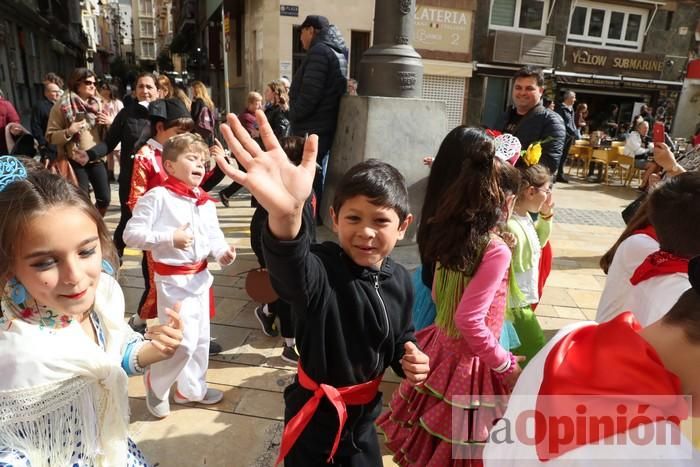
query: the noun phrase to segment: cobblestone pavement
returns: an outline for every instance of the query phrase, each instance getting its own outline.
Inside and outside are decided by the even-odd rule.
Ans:
[[[224,467],[271,466],[277,454],[283,415],[282,390],[293,378],[294,368],[281,360],[281,339],[263,336],[252,313],[256,304],[250,301],[244,290],[245,272],[257,266],[249,244],[248,222],[252,213],[247,195],[241,194],[232,199],[231,208],[218,207],[220,221],[228,239],[238,247],[238,258],[232,266],[222,271],[216,264],[209,265],[214,277],[217,313],[212,323],[212,334],[224,349],[224,353],[211,358],[207,379],[211,385],[224,391],[224,400],[215,406],[194,405],[190,407],[173,405],[171,415],[163,420],[154,419],[145,409],[142,379],[134,376],[129,383],[131,414],[130,433],[149,459],[163,467],[192,467],[207,466]],[[605,277],[597,265],[598,257],[615,241],[623,225],[615,219],[615,214],[637,196],[633,189],[573,182],[568,185],[557,184],[555,192],[556,212],[552,241],[555,255],[554,268],[537,311],[543,328],[550,334],[569,322],[593,318]],[[127,314],[135,311],[143,286],[140,269],[140,252],[127,250],[120,280],[126,296]],[[411,269],[417,264],[417,251],[414,244],[397,247],[393,256]],[[396,377],[388,372],[381,387],[387,401],[399,382]],[[115,201],[106,218],[111,229],[118,221],[118,209]],[[386,466],[394,465],[388,454],[384,457]]]

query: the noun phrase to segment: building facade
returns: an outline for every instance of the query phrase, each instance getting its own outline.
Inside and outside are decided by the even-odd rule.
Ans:
[[[74,68],[86,64],[87,35],[82,31],[80,0],[2,0],[0,4],[0,88],[17,109],[24,123],[28,123],[32,106],[38,101],[43,92],[42,78],[47,72],[54,72],[66,79]]]
[[[587,103],[591,119],[608,111],[611,104],[619,106],[619,123],[630,123],[642,104],[665,108],[669,123],[675,113],[689,54],[694,46],[693,31],[700,15],[697,2],[692,0],[663,1],[647,0],[494,0],[480,3],[475,27],[475,72],[469,88],[468,123],[492,126],[510,101],[511,76],[523,64],[544,67],[547,80],[546,96],[558,99],[562,91],[570,89],[576,92],[578,101]]]
[[[133,51],[136,62],[143,68],[153,70],[157,69],[155,63],[158,55],[157,38],[157,21],[158,16],[156,8],[158,0],[132,0],[131,4],[133,44]]]

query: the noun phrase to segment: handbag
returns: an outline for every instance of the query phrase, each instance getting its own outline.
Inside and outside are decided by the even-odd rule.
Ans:
[[[248,271],[245,282],[245,286],[246,292],[253,301],[263,304],[272,303],[276,301],[279,297],[273,289],[268,271],[263,268]]]
[[[79,186],[77,178],[73,169],[68,159],[63,154],[59,154],[56,159],[52,160],[45,160],[45,166],[50,172],[61,176],[76,186]]]

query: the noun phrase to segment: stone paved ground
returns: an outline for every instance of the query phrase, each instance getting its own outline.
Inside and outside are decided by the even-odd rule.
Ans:
[[[215,277],[215,293],[217,300],[217,314],[212,323],[212,334],[225,350],[221,355],[211,358],[207,379],[211,385],[224,391],[224,400],[216,405],[187,407],[172,405],[172,415],[163,420],[155,420],[145,409],[142,378],[132,377],[129,383],[131,412],[131,435],[152,462],[158,462],[161,467],[191,467],[208,466],[223,467],[272,466],[276,456],[282,425],[282,390],[292,379],[294,368],[280,360],[281,340],[262,335],[252,312],[255,306],[244,292],[245,272],[257,265],[249,244],[248,224],[251,214],[247,195],[243,194],[232,200],[232,208],[219,207],[219,217],[227,238],[238,247],[238,258],[234,265],[223,271],[216,265],[209,266]],[[558,214],[552,239],[555,257],[554,267],[538,310],[542,327],[550,334],[569,322],[593,318],[605,277],[597,266],[598,257],[617,239],[623,225],[615,215],[637,195],[633,189],[574,182],[568,185],[557,185],[555,193]],[[120,279],[126,296],[127,313],[135,310],[142,290],[139,252],[128,250]],[[415,245],[397,247],[394,256],[409,268],[415,267],[417,262]],[[387,401],[399,379],[388,373],[381,388]],[[119,215],[114,202],[107,216],[108,225],[113,229]],[[385,466],[394,465],[386,454]]]

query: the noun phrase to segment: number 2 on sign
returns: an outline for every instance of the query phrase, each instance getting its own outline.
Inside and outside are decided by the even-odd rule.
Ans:
[[[459,34],[455,33],[452,34],[452,39],[451,44],[454,45],[459,45],[459,41],[460,37]]]

